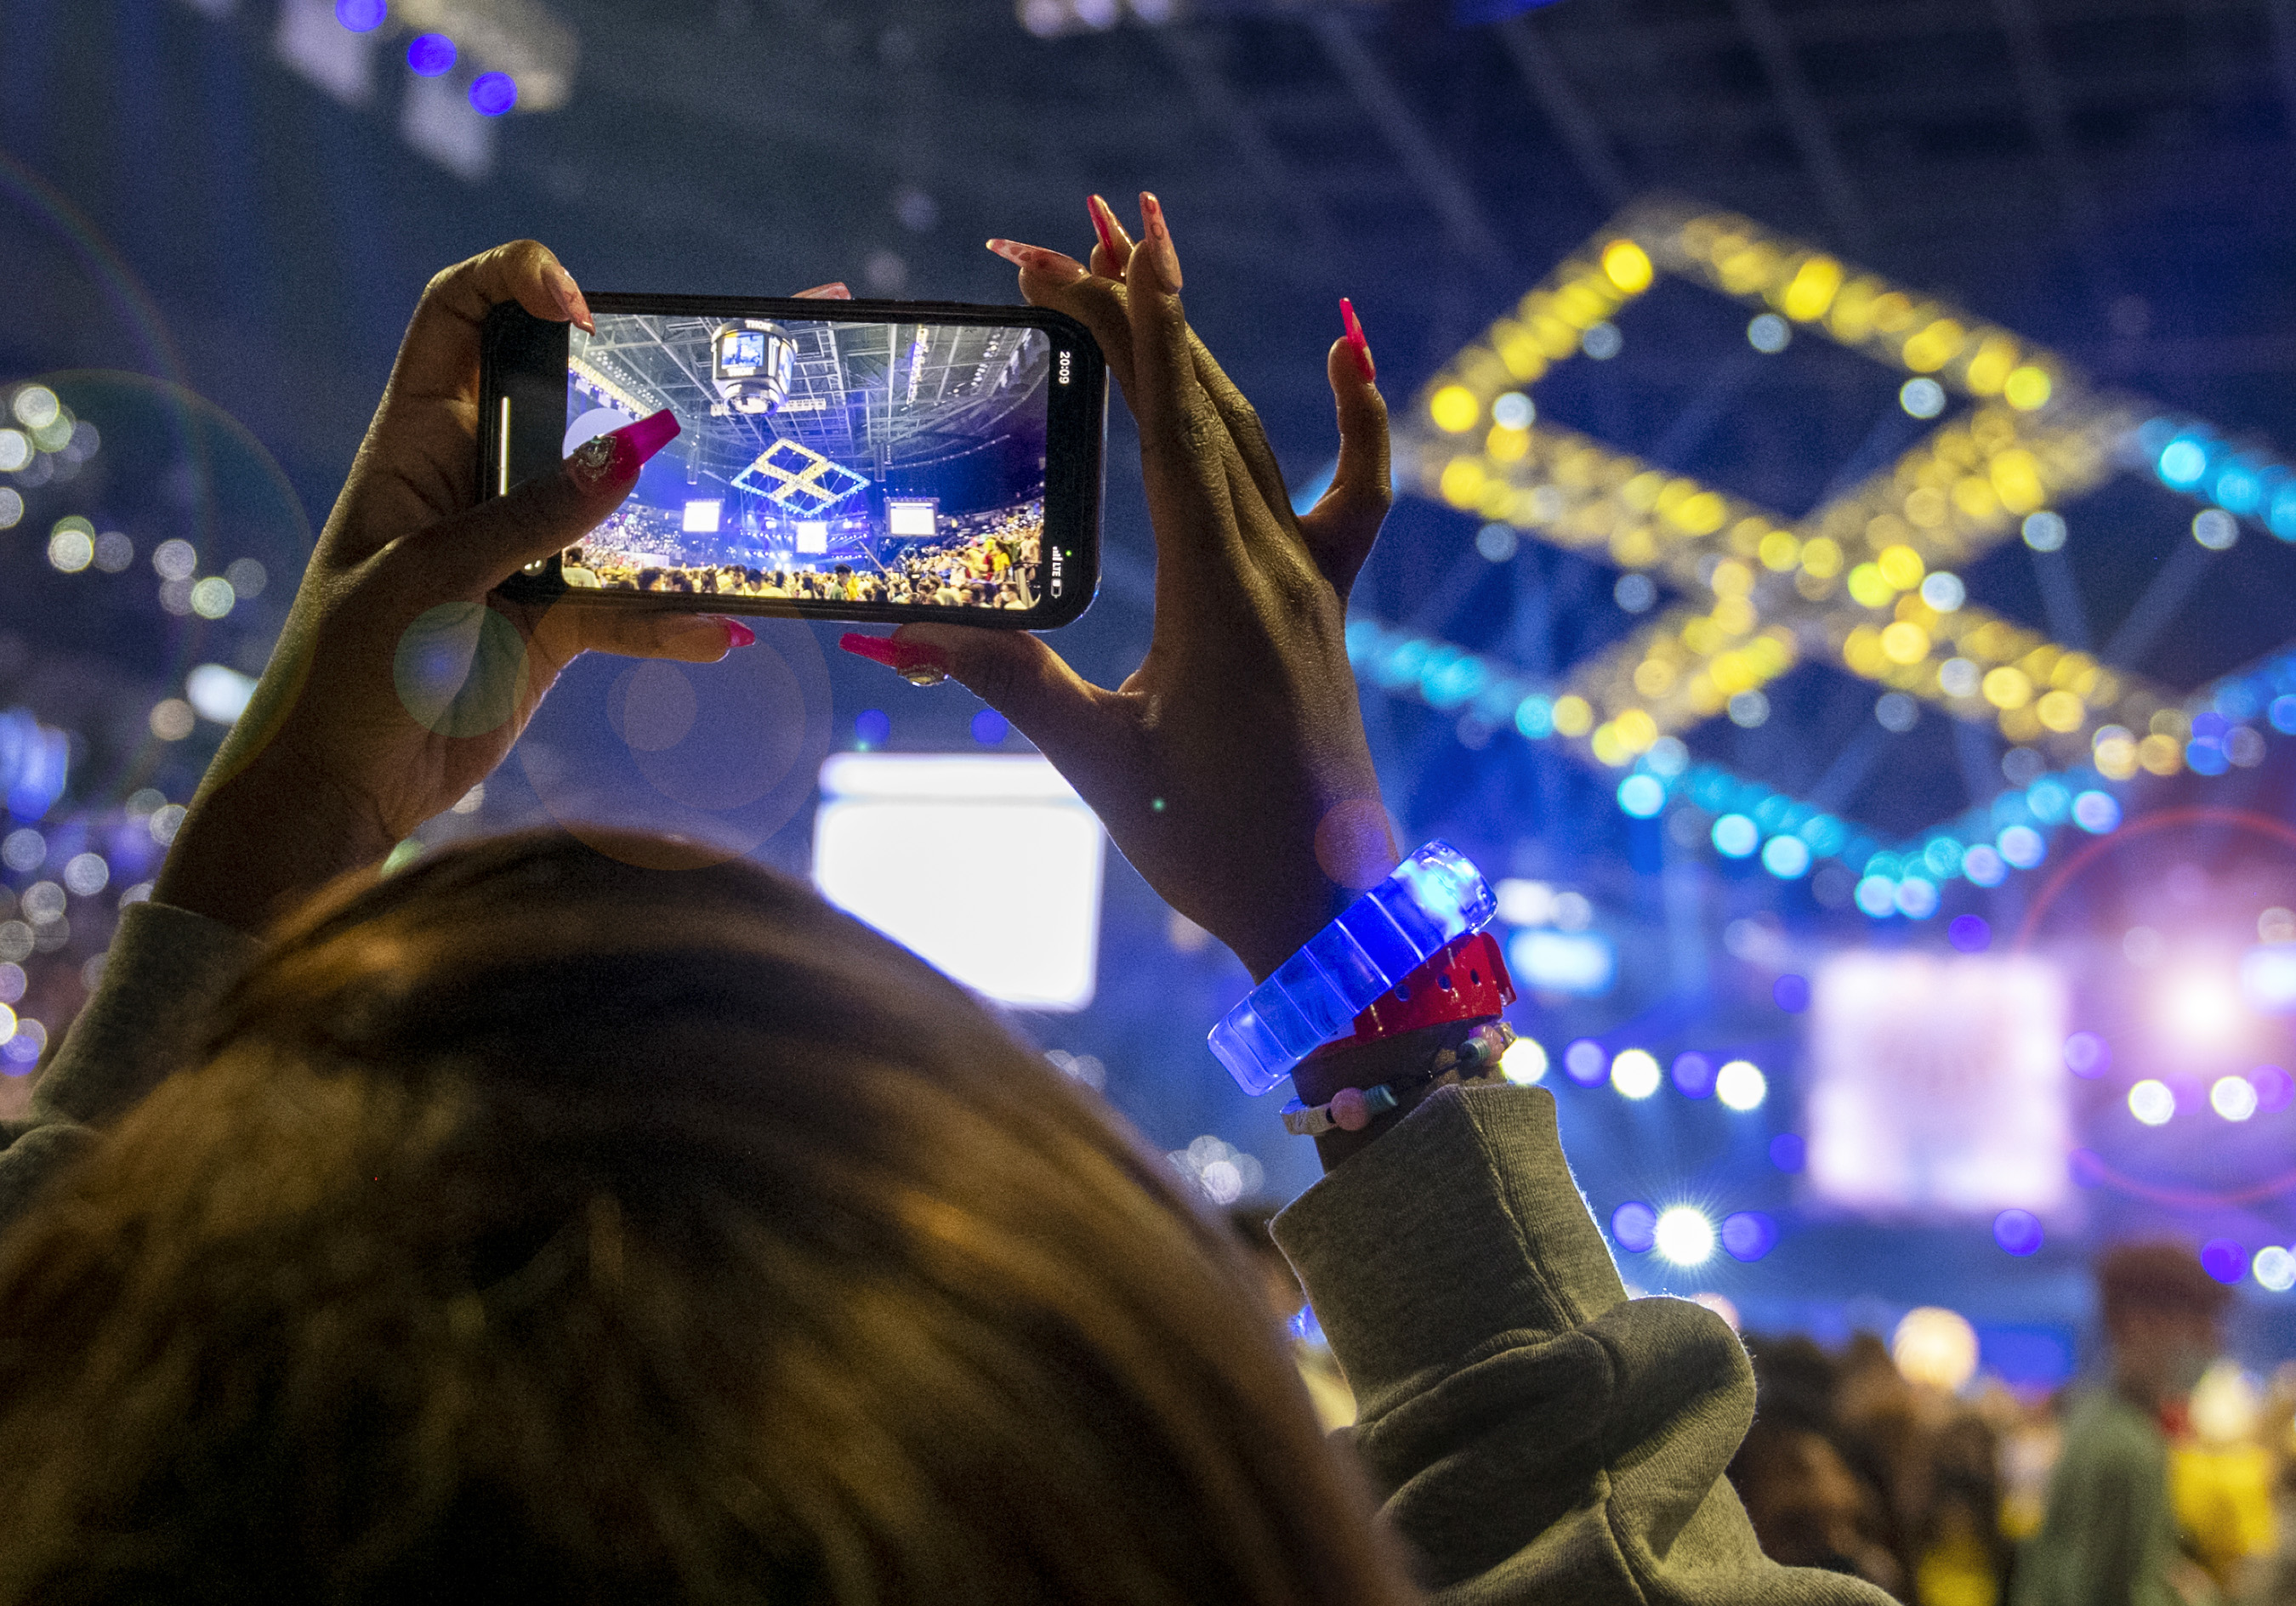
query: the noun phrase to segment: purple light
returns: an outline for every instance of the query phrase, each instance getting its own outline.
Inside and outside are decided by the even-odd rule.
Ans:
[[[2214,1280],[2227,1285],[2238,1283],[2247,1270],[2248,1259],[2246,1252],[2238,1242],[2226,1239],[2213,1239],[2202,1245],[2200,1257],[2202,1266]]]
[[[2093,1188],[2103,1184],[2106,1179],[2106,1168],[2100,1156],[2089,1149],[2082,1148],[2072,1151],[2069,1158],[2070,1173],[2077,1185],[2086,1188]]]
[[[882,709],[868,709],[856,717],[854,730],[857,742],[864,750],[882,747],[890,737],[890,717]]]
[[[387,0],[336,0],[335,12],[338,21],[348,30],[358,33],[370,32],[380,27],[387,16]]]
[[[2097,1034],[2083,1031],[2075,1033],[2067,1038],[2062,1050],[2063,1062],[2074,1075],[2085,1078],[2094,1078],[2101,1075],[2109,1068],[2112,1057],[2109,1045]]]
[[[2023,1209],[2013,1209],[2002,1211],[1993,1224],[1993,1236],[1997,1245],[2009,1255],[2021,1258],[2032,1255],[2042,1247],[2045,1236],[2042,1225],[2035,1215]]]
[[[1719,1237],[1725,1251],[1739,1261],[1750,1262],[1760,1259],[1775,1246],[1779,1230],[1772,1219],[1762,1212],[1735,1212],[1726,1217],[1721,1225]]]
[[[2257,1093],[2259,1111],[2274,1111],[2286,1107],[2296,1094],[2296,1078],[2292,1078],[2288,1071],[2278,1066],[2267,1064],[2258,1067],[2249,1074],[2249,1080]]]
[[[457,58],[457,48],[451,37],[437,33],[424,33],[417,36],[409,45],[406,56],[410,69],[420,77],[438,77],[450,71]]]
[[[1616,1209],[1611,1218],[1611,1232],[1614,1241],[1622,1248],[1631,1252],[1646,1253],[1654,1247],[1658,1213],[1651,1205],[1641,1201],[1629,1201]]]
[[[1807,1011],[1810,1004],[1811,988],[1807,979],[1798,974],[1787,973],[1778,976],[1773,987],[1773,998],[1779,1008],[1788,1013],[1799,1014]]]
[[[975,741],[983,745],[995,745],[1004,742],[1010,731],[1009,724],[1003,716],[993,709],[984,709],[975,715],[971,724],[971,733]]]
[[[1778,1171],[1798,1175],[1807,1168],[1807,1141],[1799,1134],[1784,1133],[1774,1138],[1768,1147],[1769,1159]]]
[[[1953,947],[1964,954],[1980,953],[1988,948],[1991,941],[1991,930],[1988,922],[1976,914],[1964,914],[1953,919],[1948,929],[1948,940]]]
[[[1711,1096],[1714,1091],[1717,1073],[1713,1063],[1703,1054],[1691,1052],[1677,1056],[1673,1061],[1670,1073],[1674,1085],[1685,1096],[1693,1099],[1704,1099]]]
[[[1609,1056],[1599,1044],[1590,1039],[1578,1039],[1565,1048],[1562,1058],[1566,1073],[1574,1083],[1581,1086],[1594,1086],[1607,1079],[1609,1067]]]
[[[516,105],[518,95],[517,85],[509,75],[500,72],[490,72],[481,75],[472,83],[469,94],[471,104],[486,116],[500,116],[509,112]]]

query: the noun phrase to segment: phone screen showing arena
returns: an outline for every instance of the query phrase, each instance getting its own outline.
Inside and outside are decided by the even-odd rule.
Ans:
[[[1041,598],[1051,342],[1044,331],[1018,327],[601,314],[594,336],[571,331],[565,451],[667,406],[676,412],[683,434],[649,463],[625,505],[562,558],[562,575],[570,587],[676,595],[1010,610],[1032,609]]]

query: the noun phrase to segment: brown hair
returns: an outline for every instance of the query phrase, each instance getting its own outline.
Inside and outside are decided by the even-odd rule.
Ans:
[[[392,881],[340,888],[293,921],[221,1011],[206,1064],[167,1081],[0,1248],[0,1601],[639,1601],[1381,1602],[1410,1598],[1355,1473],[1326,1447],[1223,1229],[1185,1203],[1162,1164],[948,980],[797,885],[748,865],[644,870],[555,836],[529,835],[443,851]]]
[[[2108,1324],[2139,1311],[2215,1317],[2232,1301],[2232,1291],[2210,1276],[2194,1250],[2182,1243],[2164,1241],[2119,1244],[2107,1250],[2098,1260],[2095,1272],[2101,1311]]]

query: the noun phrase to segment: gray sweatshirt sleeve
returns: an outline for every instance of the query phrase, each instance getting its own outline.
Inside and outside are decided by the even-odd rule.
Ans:
[[[1540,1088],[1442,1089],[1382,1138],[1308,1189],[1274,1224],[1360,1403],[1354,1443],[1399,1535],[1415,1550],[1439,1602],[1722,1606],[1887,1606],[1888,1595],[1854,1579],[1767,1561],[1724,1471],[1752,1419],[1753,1381],[1746,1354],[1725,1323],[1696,1304],[1666,1298],[1629,1300],[1559,1148],[1553,1096]]]
[[[92,1142],[95,1131],[135,1104],[192,1051],[207,1014],[261,951],[257,939],[204,917],[167,905],[145,903],[125,908],[99,985],[53,1053],[25,1116],[0,1125],[0,1227],[13,1220],[50,1176]]]

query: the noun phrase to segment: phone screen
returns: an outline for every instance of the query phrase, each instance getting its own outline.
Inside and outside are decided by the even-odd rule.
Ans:
[[[684,432],[647,466],[625,506],[561,559],[560,576],[569,588],[682,597],[714,596],[866,609],[930,607],[1020,613],[1047,600],[1046,515],[1054,342],[1041,327],[600,311],[595,336],[572,330],[568,347],[564,451],[667,406]]]

